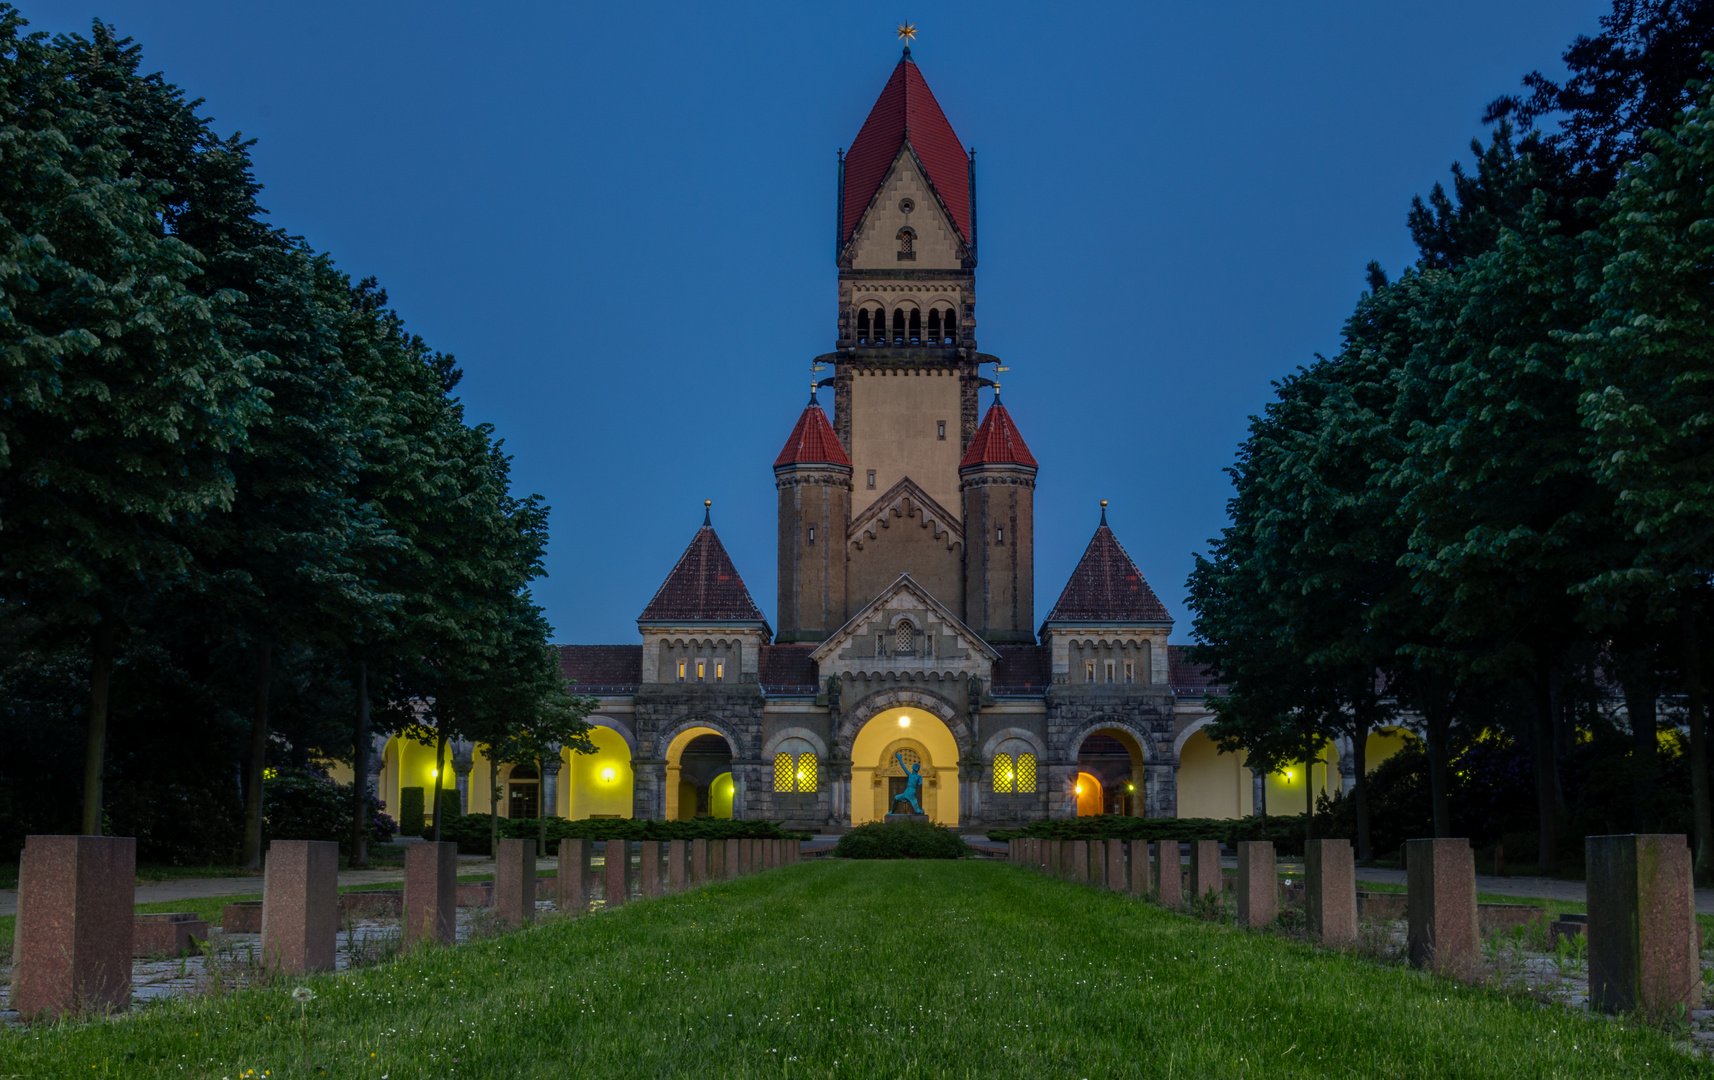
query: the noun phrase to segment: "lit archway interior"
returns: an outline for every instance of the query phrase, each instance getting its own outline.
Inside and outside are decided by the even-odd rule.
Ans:
[[[718,777],[725,776],[730,786],[732,747],[716,729],[704,726],[687,729],[672,740],[666,754],[667,775],[665,817],[669,820],[691,820],[698,816],[731,817],[731,797],[727,796],[724,815],[716,812],[712,786]]]
[[[1085,789],[1077,795],[1077,815],[1084,816],[1107,814],[1143,817],[1145,784],[1144,751],[1132,734],[1117,727],[1093,732],[1085,738],[1078,751],[1078,784]]]
[[[957,825],[959,802],[957,767],[959,754],[955,738],[944,722],[929,712],[914,707],[885,710],[869,720],[859,732],[852,747],[851,821],[853,826],[882,819],[890,810],[892,798],[906,783],[896,753],[902,755],[907,762],[920,762],[923,778],[922,801],[925,814],[936,824]]]
[[[590,737],[598,751],[594,754],[566,753],[566,767],[562,774],[566,779],[560,799],[566,817],[572,819],[597,818],[628,818],[632,816],[633,798],[633,775],[630,749],[622,735],[610,728],[596,725],[591,728]]]
[[[710,785],[710,816],[723,819],[731,819],[733,815],[735,785],[731,772],[726,772],[714,778]]]

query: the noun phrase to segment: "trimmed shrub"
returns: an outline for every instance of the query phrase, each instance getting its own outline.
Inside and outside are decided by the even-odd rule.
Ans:
[[[561,838],[641,840],[808,839],[814,834],[785,831],[772,821],[697,818],[691,821],[597,818],[575,820],[548,818],[546,855],[556,855]],[[460,815],[453,813],[443,817],[442,839],[457,843],[461,855],[490,855],[490,817],[486,814]],[[540,819],[514,819],[501,817],[498,821],[500,838],[535,839],[539,836]]]
[[[873,822],[855,828],[841,837],[833,852],[836,857],[859,859],[955,859],[972,855],[971,850],[955,830],[921,822]]]
[[[343,853],[349,851],[352,829],[352,787],[337,783],[319,772],[283,768],[264,783],[263,839],[337,841]],[[395,830],[392,820],[382,812],[382,804],[370,795],[369,838],[372,843],[383,843],[391,839]]]
[[[401,787],[400,792],[400,811],[399,830],[401,835],[411,837],[419,837],[423,835],[425,818],[425,789],[421,787]]]

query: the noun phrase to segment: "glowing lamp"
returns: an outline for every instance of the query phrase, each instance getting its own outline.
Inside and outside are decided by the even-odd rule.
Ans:
[[[1081,795],[1083,790],[1081,783],[1078,783],[1075,787],[1075,792],[1077,795]]]
[[[605,782],[611,782],[615,779],[616,773],[614,768],[610,767],[605,767],[601,773],[601,779]]]
[[[900,727],[904,728],[908,728],[911,722],[909,716],[901,715],[898,722]]]
[[[1131,792],[1135,792],[1135,784],[1128,782],[1126,786],[1126,790]]]
[[[1284,772],[1285,778],[1289,781],[1295,777],[1293,771],[1288,769]]]
[[[430,773],[431,777],[437,777],[439,772],[438,768],[431,768]]]

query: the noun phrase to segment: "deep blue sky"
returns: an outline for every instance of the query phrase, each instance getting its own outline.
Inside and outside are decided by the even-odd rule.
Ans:
[[[143,43],[147,64],[203,99],[219,130],[258,137],[254,160],[274,222],[330,252],[352,275],[378,277],[413,330],[462,361],[468,416],[495,424],[514,455],[516,484],[553,505],[550,576],[536,588],[562,643],[635,642],[635,619],[700,524],[703,498],[746,583],[770,618],[775,606],[775,497],[770,464],[804,403],[810,357],[833,347],[835,282],[832,252],[835,149],[848,146],[899,56],[892,28],[907,14],[920,28],[913,54],[963,142],[978,149],[981,260],[977,288],[980,346],[1010,362],[1005,399],[1041,465],[1036,506],[1038,619],[1052,604],[1110,498],[1110,522],[1189,638],[1183,586],[1195,552],[1222,527],[1232,451],[1278,375],[1334,347],[1372,257],[1394,274],[1415,255],[1404,224],[1408,203],[1467,154],[1483,105],[1534,68],[1557,74],[1561,50],[1607,8],[1593,0],[1441,0],[1431,3],[927,4],[863,15],[841,5],[296,3],[288,5],[111,0],[25,1],[35,29],[84,31],[97,15]]]

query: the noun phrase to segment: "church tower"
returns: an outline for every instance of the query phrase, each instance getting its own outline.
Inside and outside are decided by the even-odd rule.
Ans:
[[[820,642],[846,621],[846,530],[850,515],[852,464],[811,390],[810,401],[773,465],[778,493],[778,642]]]
[[[1034,644],[1033,501],[1037,463],[997,395],[960,464],[965,540],[965,623],[990,644]]]

